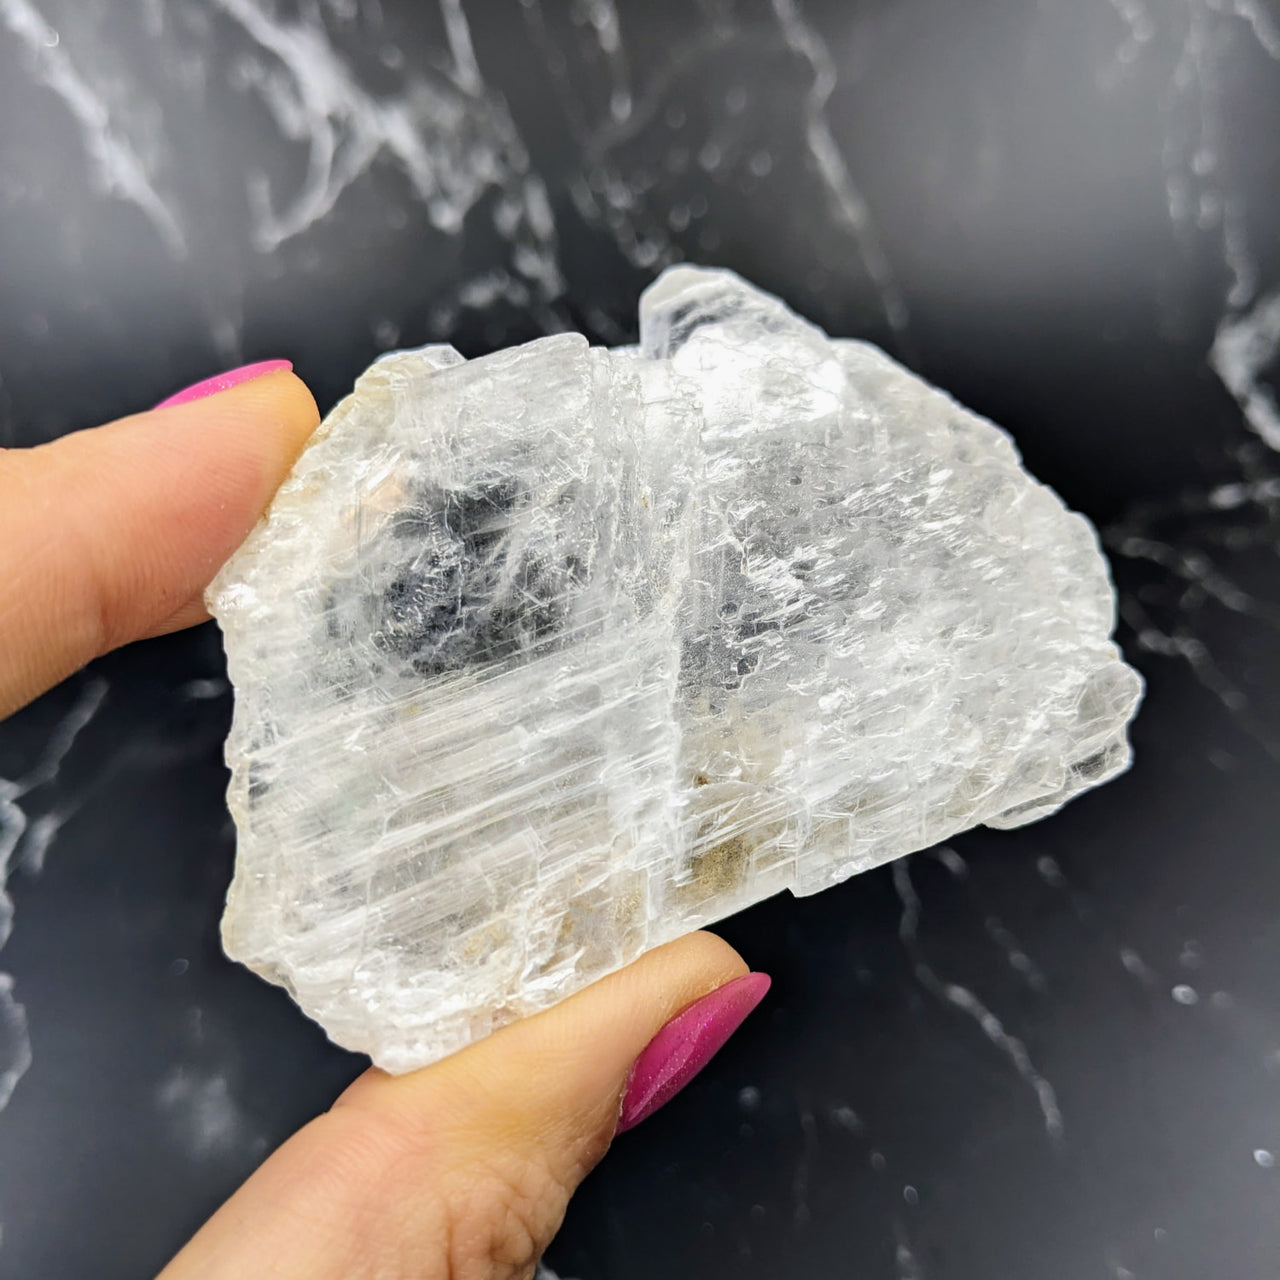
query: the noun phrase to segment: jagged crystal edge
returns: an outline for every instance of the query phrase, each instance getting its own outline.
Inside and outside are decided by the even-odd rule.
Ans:
[[[1038,818],[1128,766],[1126,730],[1142,688],[1113,645],[1114,593],[1092,526],[1024,472],[1009,437],[862,342],[836,341],[731,273],[683,267],[665,273],[642,297],[640,347],[610,352],[562,334],[469,362],[443,346],[383,356],[326,420],[259,525],[209,588],[209,605],[223,628],[237,705],[227,751],[239,850],[222,931],[227,952],[286,989],[335,1041],[396,1072],[424,1065],[603,976],[653,947],[786,888],[805,895],[977,824],[1012,827]]]

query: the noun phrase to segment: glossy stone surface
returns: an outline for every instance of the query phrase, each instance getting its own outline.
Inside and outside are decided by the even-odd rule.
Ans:
[[[1022,826],[1128,766],[1125,730],[1142,686],[1112,645],[1113,590],[1092,528],[1022,470],[1009,438],[864,343],[836,342],[730,272],[683,268],[667,271],[641,298],[639,349],[610,352],[564,334],[468,362],[445,346],[380,359],[320,429],[260,525],[210,588],[210,607],[224,629],[237,707],[227,755],[240,845],[222,933],[228,953],[289,990],[334,1039],[396,1072],[424,1065],[521,1015],[541,1009],[656,946],[782,890],[808,894],[975,825]]]
[[[1280,1143],[1280,861],[1280,455],[1267,445],[1280,364],[1273,300],[1280,292],[1280,56],[1274,0],[701,0],[442,0],[0,0],[0,445],[28,445],[155,404],[178,388],[248,360],[289,357],[327,411],[383,350],[449,342],[469,357],[569,329],[607,347],[635,341],[636,298],[661,268],[681,259],[733,267],[833,334],[868,339],[1010,432],[1031,471],[1099,526],[1118,586],[1121,647],[1148,680],[1129,773],[1025,829],[973,831],[804,899],[783,893],[715,926],[774,986],[761,1008],[687,1090],[615,1146],[576,1196],[547,1261],[563,1280],[748,1280],[855,1275],[861,1280],[1255,1279],[1276,1272]],[[218,930],[237,845],[222,757],[233,705],[215,625],[113,654],[0,728],[0,848],[16,913],[0,962],[0,1072],[18,1084],[0,1117],[0,1278],[128,1280],[155,1273],[258,1163],[368,1065],[332,1044],[285,993],[224,956]]]

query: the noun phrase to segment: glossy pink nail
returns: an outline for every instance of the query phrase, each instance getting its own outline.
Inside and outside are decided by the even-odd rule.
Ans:
[[[617,1128],[618,1134],[634,1127],[669,1101],[701,1071],[762,1000],[772,984],[769,975],[752,972],[730,982],[694,1002],[664,1026],[637,1058],[629,1075]]]
[[[181,390],[154,407],[161,408],[185,404],[211,396],[270,373],[292,370],[293,366],[289,360],[270,360],[250,364],[212,377]]]

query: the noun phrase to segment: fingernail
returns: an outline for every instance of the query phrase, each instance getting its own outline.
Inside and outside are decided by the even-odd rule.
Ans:
[[[702,1070],[762,1000],[772,984],[769,975],[752,972],[730,982],[693,1003],[665,1025],[636,1059],[628,1078],[617,1129],[618,1134],[632,1128],[668,1102]]]
[[[269,360],[246,365],[201,381],[178,392],[159,403],[155,408],[171,407],[206,398],[270,373],[293,370],[293,364],[287,360]]]

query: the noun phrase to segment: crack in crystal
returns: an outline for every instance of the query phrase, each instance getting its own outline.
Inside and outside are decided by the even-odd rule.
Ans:
[[[1090,527],[1023,471],[1009,439],[866,344],[836,341],[730,273],[680,267],[651,286],[641,303],[641,348],[610,353],[565,334],[470,362],[441,347],[380,358],[326,423],[257,530],[210,589],[238,693],[228,756],[240,849],[223,932],[228,952],[289,989],[341,1044],[372,1051],[381,1066],[403,1071],[561,997],[653,946],[785,887],[805,895],[973,825],[1023,826],[1124,770],[1140,682],[1114,648],[1112,589]],[[989,938],[1032,986],[1039,974],[1005,923],[984,911]],[[1002,1043],[962,987],[941,988]]]

